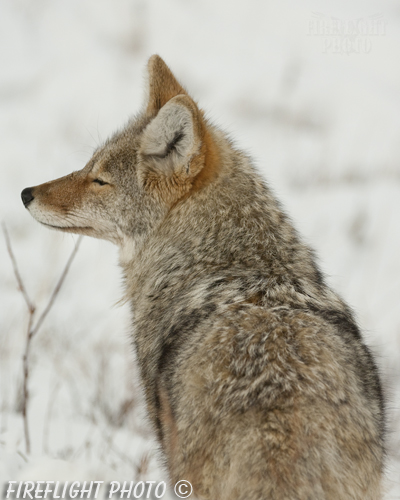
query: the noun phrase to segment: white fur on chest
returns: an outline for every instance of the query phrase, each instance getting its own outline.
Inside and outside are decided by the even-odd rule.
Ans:
[[[135,257],[137,249],[137,245],[135,241],[131,238],[124,236],[121,241],[119,248],[119,262],[121,266],[125,266],[129,264]]]

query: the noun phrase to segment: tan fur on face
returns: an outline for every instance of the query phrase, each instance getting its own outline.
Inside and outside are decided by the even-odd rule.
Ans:
[[[65,232],[69,232],[108,239],[115,240],[115,237],[107,237],[110,224],[98,218],[98,214],[90,206],[90,200],[96,199],[98,203],[111,189],[110,185],[100,186],[92,181],[99,176],[107,177],[102,171],[101,165],[97,165],[94,171],[90,162],[83,170],[32,188],[34,200],[29,206],[30,213],[41,223],[55,229]]]
[[[37,186],[32,189],[34,200],[30,207],[31,214],[40,222],[52,228],[59,229],[68,232],[76,232],[82,234],[91,234],[91,227],[84,219],[78,220],[76,214],[80,209],[87,192],[90,188],[91,182],[85,177],[74,174],[71,174],[54,181]]]
[[[62,214],[66,214],[81,203],[84,198],[86,192],[89,188],[90,182],[87,178],[78,177],[74,173],[51,182],[45,183],[35,187],[33,190],[34,197],[45,207],[51,211]]]

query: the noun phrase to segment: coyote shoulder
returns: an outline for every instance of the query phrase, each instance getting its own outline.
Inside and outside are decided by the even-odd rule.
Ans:
[[[327,286],[313,256],[246,155],[234,147],[225,134],[211,124],[159,56],[151,56],[148,65],[148,95],[144,110],[96,151],[83,170],[21,192],[23,201],[33,217],[50,228],[107,239],[118,245],[133,317],[133,337],[149,412],[172,482],[184,479],[191,482],[197,498],[213,500],[369,500],[381,498],[384,423],[382,394],[376,366],[347,305]]]

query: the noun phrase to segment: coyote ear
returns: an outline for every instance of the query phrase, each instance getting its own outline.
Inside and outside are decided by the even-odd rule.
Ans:
[[[139,153],[141,175],[151,182],[156,178],[165,180],[174,176],[175,182],[186,182],[199,172],[199,162],[192,162],[192,158],[200,152],[202,142],[203,130],[201,114],[194,102],[188,96],[178,95],[168,101],[144,130]]]
[[[171,71],[161,57],[157,55],[152,55],[149,60],[147,65],[148,75],[148,94],[147,113],[152,115],[157,113],[170,99],[180,94],[187,95],[186,92],[176,79]]]

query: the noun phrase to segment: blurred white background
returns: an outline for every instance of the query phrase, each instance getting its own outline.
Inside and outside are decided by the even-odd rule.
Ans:
[[[330,282],[354,308],[367,340],[377,356],[389,402],[387,499],[400,498],[400,51],[400,4],[394,0],[315,1],[213,0],[0,0],[0,219],[7,224],[24,283],[41,314],[77,238],[48,231],[31,218],[20,201],[21,190],[82,168],[98,144],[142,106],[144,66],[151,53],[159,53],[211,118],[229,132],[238,145],[250,153],[305,238],[315,250]],[[143,406],[131,348],[128,305],[116,306],[122,295],[121,273],[117,265],[117,249],[109,244],[85,238],[55,304],[32,345],[29,418],[32,446],[31,455],[26,455],[21,410],[22,386],[22,361],[28,317],[2,237],[0,249],[0,479],[95,480],[167,479],[157,464],[154,444],[143,416]]]

